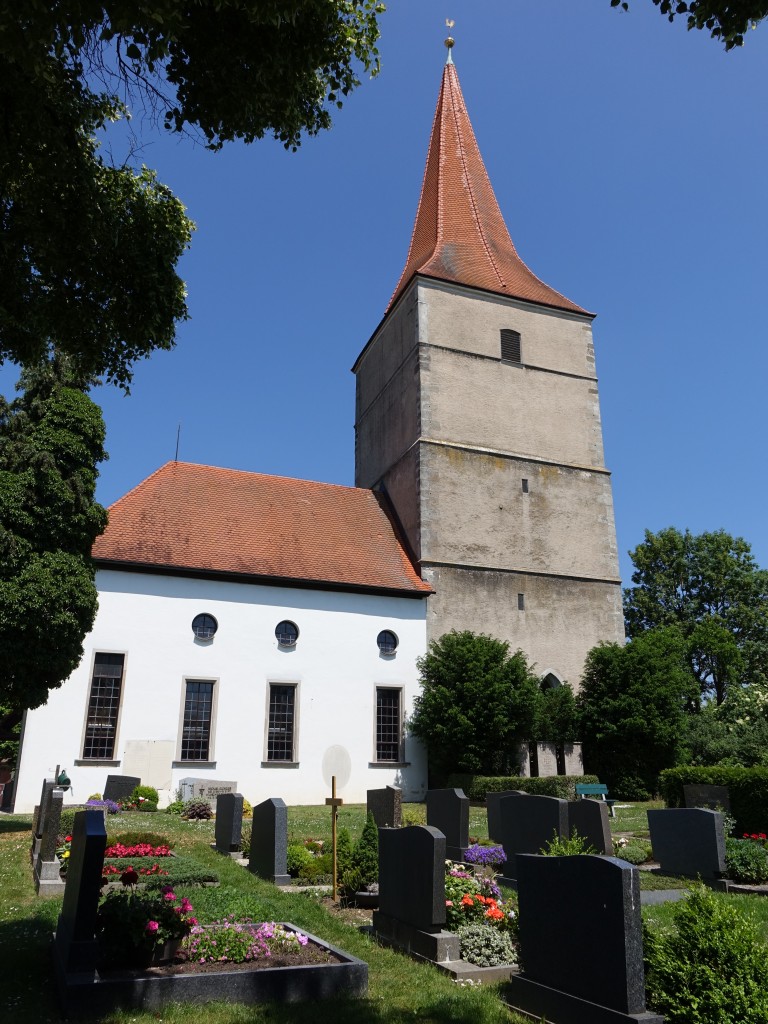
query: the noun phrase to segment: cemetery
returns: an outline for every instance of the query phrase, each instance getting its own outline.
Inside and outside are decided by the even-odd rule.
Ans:
[[[55,1012],[104,1018],[121,1006],[141,1023],[172,1003],[213,1003],[211,1021],[227,1021],[225,1003],[292,1002],[345,995],[344,1007],[358,1002],[363,1020],[373,999],[414,1012],[446,1003],[437,1017],[451,1022],[450,986],[480,1021],[543,1019],[553,1024],[660,1023],[665,1017],[653,1008],[653,986],[663,986],[647,945],[655,950],[654,921],[667,933],[675,915],[710,915],[715,931],[723,914],[758,907],[756,930],[763,956],[768,939],[768,900],[734,893],[725,844],[736,842],[765,851],[765,837],[729,838],[723,813],[712,809],[617,805],[615,820],[600,799],[572,800],[507,791],[489,795],[486,808],[457,789],[430,790],[424,804],[402,804],[396,787],[369,791],[368,806],[348,805],[333,795],[322,806],[295,808],[277,797],[261,802],[244,818],[247,801],[237,790],[216,794],[209,818],[111,809],[95,798],[89,807],[65,804],[63,790],[46,782],[36,816],[0,817],[4,875],[0,935],[20,937],[9,956],[18,963],[0,983],[21,1024]],[[357,889],[374,856],[377,905],[369,910]],[[22,992],[17,986],[36,948],[39,960],[35,992]],[[320,868],[310,886],[295,864],[298,849]],[[636,848],[654,853],[638,870],[621,856]],[[211,962],[212,943],[227,950],[227,963]],[[333,832],[337,853],[335,894],[331,883]],[[133,791],[114,794],[136,809]],[[754,884],[751,891],[768,893],[768,886]],[[46,950],[53,934],[52,961]],[[145,935],[150,920],[158,929]]]

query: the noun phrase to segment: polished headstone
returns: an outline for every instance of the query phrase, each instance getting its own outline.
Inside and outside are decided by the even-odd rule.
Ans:
[[[241,845],[242,837],[243,805],[243,795],[238,794],[222,794],[218,796],[216,803],[215,834],[215,845],[218,852],[228,855],[239,850]]]
[[[499,803],[501,799],[510,796],[526,796],[527,794],[523,791],[518,790],[508,791],[490,792],[486,793],[486,798],[487,818],[489,838],[501,843],[501,819]]]
[[[608,805],[603,801],[586,799],[569,802],[568,807],[568,833],[571,837],[575,832],[586,841],[586,845],[592,848],[595,853],[610,855],[614,854],[609,821],[609,814]]]
[[[446,920],[445,895],[446,838],[436,827],[419,825],[396,829],[379,829],[379,906],[381,914],[422,931],[435,932],[442,929]]]
[[[519,933],[522,979],[623,1014],[643,1014],[645,1010],[645,988],[638,870],[618,858],[583,855],[563,857],[520,855],[518,861]],[[512,1003],[525,1009],[516,996]]]
[[[673,808],[647,811],[650,836],[654,859],[659,862],[662,873],[711,880],[719,879],[725,872],[725,842],[723,816],[717,811],[695,808]]]
[[[105,785],[103,795],[103,799],[112,801],[116,803],[126,802],[137,786],[141,785],[141,778],[124,775],[108,775]]]
[[[402,813],[401,809],[402,791],[399,787],[387,786],[385,788],[369,790],[367,792],[367,813],[373,814],[377,827],[382,828],[387,827],[400,828],[402,824]]]
[[[64,885],[60,873],[61,867],[56,852],[57,848],[64,792],[59,788],[50,790],[47,802],[47,811],[43,824],[43,832],[37,848],[37,855],[34,866],[34,880],[38,895],[57,895],[64,891]]]
[[[462,861],[469,843],[469,799],[461,789],[439,789],[426,792],[426,824],[439,830],[445,837],[447,859],[455,861]]]
[[[250,853],[248,866],[250,871],[260,877],[279,885],[289,885],[291,880],[287,872],[287,844],[288,830],[287,807],[281,798],[272,798],[262,802],[253,808]]]
[[[565,838],[569,836],[568,802],[558,798],[526,794],[503,797],[499,802],[501,842],[507,857],[504,872],[507,877],[516,878],[516,854],[538,854],[554,838]]]
[[[729,789],[725,786],[692,784],[683,786],[685,804],[686,808],[705,808],[713,810],[722,810],[730,813],[731,809]]]
[[[56,931],[54,948],[58,964],[64,973],[95,971],[97,958],[96,920],[101,890],[106,838],[104,815],[101,810],[83,810],[75,814],[65,893]]]

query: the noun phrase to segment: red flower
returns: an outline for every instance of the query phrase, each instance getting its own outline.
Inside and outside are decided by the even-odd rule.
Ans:
[[[67,835],[66,837],[65,835],[65,842],[70,842],[72,841],[72,837],[71,835]]]
[[[138,882],[139,878],[138,874],[132,866],[129,866],[121,875],[120,879],[122,884],[126,886],[134,885]]]

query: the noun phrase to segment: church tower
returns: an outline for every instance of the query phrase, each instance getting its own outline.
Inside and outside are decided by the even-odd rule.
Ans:
[[[386,492],[424,578],[433,588],[428,607],[428,640],[455,628],[491,634],[523,650],[541,676],[578,687],[587,651],[599,641],[623,641],[623,618],[610,475],[605,467],[591,324],[594,316],[537,278],[520,258],[506,228],[478,148],[449,49],[435,116],[413,234],[405,266],[384,317],[352,368],[356,375],[356,485]]]

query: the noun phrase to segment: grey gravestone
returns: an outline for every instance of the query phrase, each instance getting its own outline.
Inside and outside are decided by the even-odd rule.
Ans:
[[[400,828],[402,824],[401,802],[402,794],[401,788],[390,786],[381,789],[367,790],[367,813],[373,813],[377,827],[382,828],[387,827]]]
[[[373,912],[373,929],[384,941],[419,956],[437,962],[460,959],[460,942],[458,936],[443,930],[446,919],[445,898],[445,876],[446,838],[437,828],[430,826],[410,826],[403,829],[379,829],[379,909]]]
[[[674,809],[648,810],[648,820],[654,859],[659,861],[661,873],[713,880],[720,878],[725,873],[725,841],[722,813],[705,809]]]
[[[731,809],[729,790],[727,786],[704,785],[683,785],[685,808],[707,808],[713,810],[722,810],[730,813]]]
[[[439,830],[445,837],[447,858],[454,861],[462,861],[469,843],[469,810],[470,802],[461,789],[439,789],[426,792],[426,812],[427,824]]]
[[[124,775],[108,775],[103,792],[103,799],[119,803],[127,800],[137,786],[141,785],[141,778]]]
[[[104,816],[102,810],[85,810],[76,813],[72,836],[70,861],[67,874],[67,883],[54,941],[54,953],[60,986],[65,975],[84,972],[95,972],[97,956],[97,944],[95,936],[96,918],[100,896],[106,839]]]
[[[507,858],[504,875],[516,879],[516,854],[538,854],[554,837],[563,838],[569,836],[568,801],[552,797],[525,794],[524,796],[509,796],[499,800],[501,840]]]
[[[216,803],[218,796],[236,792],[238,787],[236,781],[228,781],[205,778],[186,777],[180,780],[181,797],[182,801],[193,800],[203,800],[207,802],[213,807]]]
[[[218,796],[216,804],[215,835],[215,844],[217,851],[223,854],[230,855],[240,850],[242,840],[243,796],[238,794],[222,794]]]
[[[575,832],[586,840],[586,845],[592,847],[595,853],[609,855],[613,855],[613,846],[610,829],[608,805],[604,801],[590,800],[578,800],[568,804],[568,833],[570,837]]]
[[[289,885],[291,880],[287,872],[287,837],[288,829],[286,804],[279,798],[271,798],[253,808],[251,844],[248,869],[260,877],[279,885]]]
[[[486,792],[486,804],[489,838],[501,843],[501,820],[499,804],[502,798],[510,796],[527,796],[525,792],[517,790],[518,791]]]
[[[40,801],[37,807],[33,822],[33,835],[38,839],[42,836],[44,819],[50,799],[50,794],[56,787],[56,782],[53,780],[44,780],[41,793]]]
[[[617,1024],[621,1021],[641,1021],[645,1024],[661,1024],[664,1018],[646,1012],[639,882],[637,869],[614,857],[583,856],[553,857],[523,855],[518,857],[518,880],[521,974],[510,978],[509,1003],[533,1017],[576,1024]]]
[[[34,868],[34,877],[37,894],[41,896],[58,895],[64,892],[65,884],[60,875],[60,864],[56,853],[64,792],[60,789],[52,789],[48,797],[47,811],[43,824],[43,832],[41,836]]]

